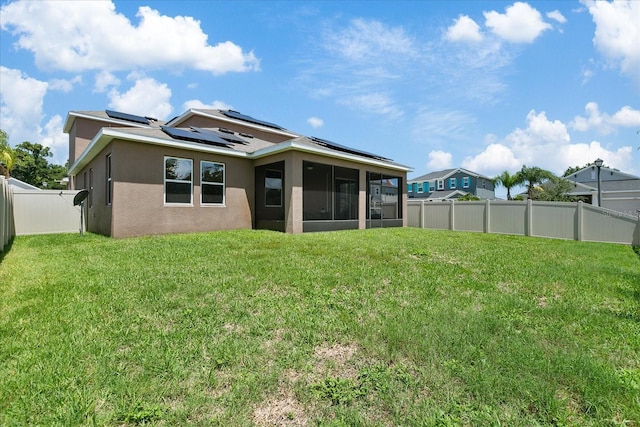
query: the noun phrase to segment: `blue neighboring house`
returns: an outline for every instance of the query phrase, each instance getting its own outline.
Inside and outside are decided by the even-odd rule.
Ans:
[[[492,178],[461,168],[454,168],[433,172],[410,179],[408,179],[407,184],[408,198],[419,199],[426,199],[430,201],[439,201],[455,199],[467,194],[471,194],[482,199],[495,199],[495,195],[494,184]]]

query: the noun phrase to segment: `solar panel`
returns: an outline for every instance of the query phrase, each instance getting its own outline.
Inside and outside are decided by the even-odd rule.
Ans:
[[[144,124],[148,125],[150,122],[148,118],[131,114],[110,110],[105,110],[106,114],[110,117],[115,119],[119,119],[132,122]]]
[[[253,117],[242,114],[236,111],[230,110],[221,111],[225,116],[255,124],[280,130],[284,130],[284,128],[276,124],[268,122],[253,118]]]
[[[364,151],[355,149],[338,144],[321,138],[314,137],[310,137],[313,141],[322,146],[339,151],[363,156],[379,160],[390,161],[390,159],[374,154]]]
[[[220,138],[212,133],[202,133],[189,130],[165,126],[161,126],[162,130],[171,137],[175,139],[185,140],[195,142],[224,147],[231,148],[232,144]]]
[[[219,138],[232,143],[246,144],[247,142],[235,136],[233,131],[226,129],[223,131],[218,132],[218,131],[191,126],[190,128],[194,131],[206,135],[210,135],[214,138]]]

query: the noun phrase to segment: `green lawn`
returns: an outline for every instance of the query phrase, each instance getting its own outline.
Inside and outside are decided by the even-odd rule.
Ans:
[[[262,231],[238,231],[116,240],[95,235],[57,235],[18,237],[0,260],[0,425],[205,425],[414,426],[486,425],[505,426],[560,425],[581,426],[640,426],[640,259],[630,246],[405,228],[292,235]]]

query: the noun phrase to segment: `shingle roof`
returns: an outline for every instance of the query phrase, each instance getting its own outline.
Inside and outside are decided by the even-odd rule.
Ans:
[[[416,182],[420,182],[433,180],[440,179],[445,179],[454,174],[458,172],[466,173],[467,175],[486,179],[491,180],[492,178],[486,176],[463,168],[452,168],[439,171],[430,172],[430,173],[413,178],[407,180],[409,183]]]

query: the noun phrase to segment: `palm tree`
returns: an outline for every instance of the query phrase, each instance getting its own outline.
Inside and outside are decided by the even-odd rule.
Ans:
[[[538,167],[527,167],[525,164],[521,169],[516,175],[518,178],[518,183],[526,183],[527,189],[527,194],[529,199],[533,200],[533,191],[536,185],[550,179],[557,178],[552,172]]]
[[[520,183],[518,174],[512,175],[506,170],[500,174],[493,179],[494,184],[497,186],[504,186],[507,190],[507,199],[512,200],[510,189],[517,185],[521,184]]]
[[[11,170],[15,162],[16,157],[15,152],[8,144],[7,140],[7,136],[6,132],[0,129],[0,174],[4,175],[8,178]]]

